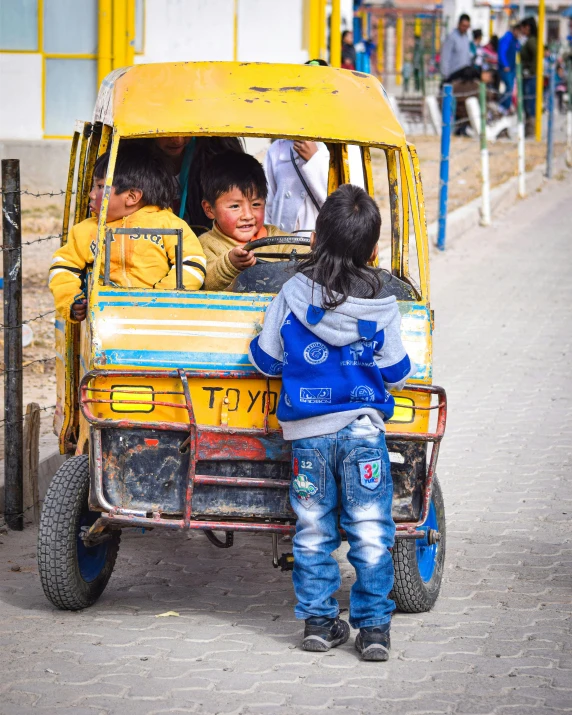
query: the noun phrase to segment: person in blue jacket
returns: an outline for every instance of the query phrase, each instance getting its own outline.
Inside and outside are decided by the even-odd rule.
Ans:
[[[520,24],[508,30],[499,40],[498,51],[499,71],[500,77],[506,87],[499,104],[507,114],[511,107],[514,84],[516,76],[516,56],[521,47],[518,36]]]
[[[262,331],[250,344],[250,360],[265,376],[283,376],[277,415],[286,440],[292,440],[292,473],[290,499],[298,520],[293,544],[294,558],[293,582],[296,596],[295,616],[306,621],[302,647],[309,651],[326,651],[349,640],[349,624],[339,619],[339,605],[334,596],[341,583],[338,564],[332,554],[340,545],[338,522],[338,490],[341,495],[341,524],[351,546],[347,557],[357,573],[350,597],[350,624],[360,630],[354,645],[364,660],[383,661],[389,657],[391,614],[395,606],[389,597],[394,577],[391,553],[396,529],[392,517],[392,480],[383,424],[394,414],[394,399],[389,389],[401,390],[407,378],[416,371],[403,346],[400,335],[400,315],[395,297],[384,291],[383,272],[368,265],[376,256],[382,218],[377,206],[362,188],[345,184],[327,198],[317,218],[311,253],[299,262],[298,272],[287,282],[267,310]]]

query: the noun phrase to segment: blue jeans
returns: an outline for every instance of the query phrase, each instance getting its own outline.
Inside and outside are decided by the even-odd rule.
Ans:
[[[515,72],[511,71],[507,72],[501,71],[501,78],[505,85],[505,91],[499,103],[507,112],[510,108],[512,103],[512,97],[515,78]]]
[[[527,117],[531,118],[535,117],[536,111],[536,77],[528,77],[523,79],[523,89],[524,101],[523,99],[525,113]]]
[[[293,582],[297,602],[294,613],[299,620],[317,616],[333,618],[339,614],[339,606],[334,594],[341,585],[339,566],[332,554],[342,543],[338,526],[339,500],[341,496],[340,526],[345,530],[350,547],[348,559],[357,573],[350,595],[350,625],[359,628],[389,623],[395,604],[388,596],[393,585],[394,569],[390,550],[394,543],[395,527],[392,517],[393,488],[389,460],[384,433],[377,430],[365,416],[336,433],[292,441],[293,472],[290,493],[291,504],[297,516],[296,533],[293,542],[294,563]]]

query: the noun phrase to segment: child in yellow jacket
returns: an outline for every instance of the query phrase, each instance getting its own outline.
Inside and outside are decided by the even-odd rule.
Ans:
[[[149,232],[142,235],[114,235],[111,243],[110,280],[116,285],[124,287],[176,289],[176,254],[177,236],[154,234],[153,229],[183,228],[183,280],[186,290],[197,290],[202,287],[206,273],[206,258],[197,238],[186,223],[174,215],[170,209],[173,187],[172,178],[161,159],[139,142],[120,146],[117,158],[107,213],[107,227],[148,228]],[[50,270],[49,285],[53,293],[57,311],[68,320],[77,322],[86,318],[87,304],[82,285],[86,267],[93,264],[97,237],[97,227],[101,206],[109,157],[109,153],[105,153],[95,163],[93,187],[90,196],[91,217],[75,225],[70,231],[67,243],[55,252]]]
[[[266,178],[261,164],[249,154],[228,151],[214,156],[205,169],[201,179],[203,195],[202,207],[207,217],[214,220],[213,229],[201,235],[199,239],[207,259],[207,270],[204,286],[205,290],[225,290],[242,271],[256,263],[256,252],[244,250],[244,245],[253,240],[271,236],[289,235],[272,225],[264,225],[265,206],[268,189]],[[309,248],[286,244],[260,248],[263,253],[290,253],[294,248],[300,253],[307,252]]]

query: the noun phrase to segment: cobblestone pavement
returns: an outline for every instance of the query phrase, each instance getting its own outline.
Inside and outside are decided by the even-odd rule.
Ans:
[[[271,568],[269,537],[237,535],[235,549],[219,552],[200,535],[125,533],[115,573],[103,597],[95,607],[80,613],[55,612],[42,595],[36,568],[34,530],[0,536],[0,714],[69,713],[76,715],[149,715],[161,713],[294,715],[327,711],[331,713],[435,713],[515,715],[572,712],[572,664],[570,622],[572,560],[571,513],[572,399],[570,361],[572,354],[572,262],[570,179],[552,184],[499,219],[490,230],[474,230],[433,260],[433,293],[437,327],[435,347],[436,382],[448,387],[450,423],[442,451],[440,474],[447,508],[448,554],[442,594],[432,613],[394,616],[393,649],[388,664],[360,663],[351,642],[326,655],[300,651],[301,625],[293,619],[291,577]],[[345,565],[341,604],[347,607],[351,571]],[[172,610],[180,616],[156,617]]]

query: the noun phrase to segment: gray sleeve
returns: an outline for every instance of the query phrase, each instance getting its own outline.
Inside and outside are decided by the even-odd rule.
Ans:
[[[452,33],[447,36],[447,37],[441,49],[440,69],[442,78],[447,79],[451,73],[450,69],[452,57],[454,40]]]

